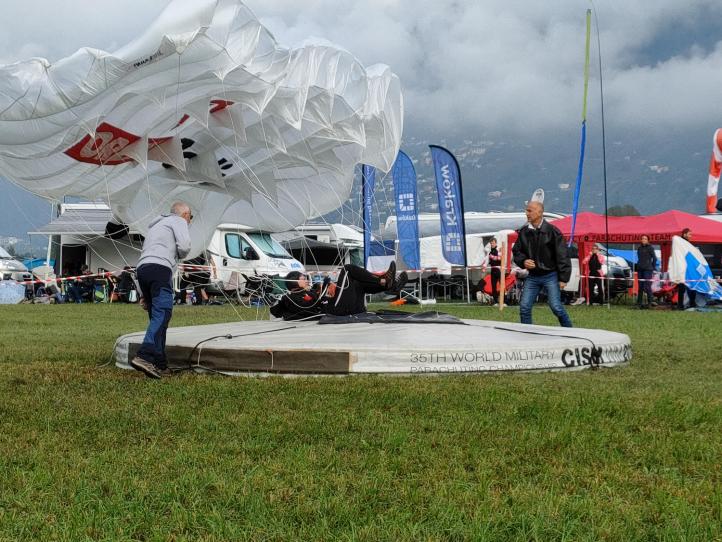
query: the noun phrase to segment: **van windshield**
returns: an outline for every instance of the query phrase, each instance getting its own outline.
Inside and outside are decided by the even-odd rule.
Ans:
[[[267,256],[275,258],[286,259],[293,259],[291,255],[274,239],[268,233],[255,232],[251,233],[248,233],[248,236],[258,248],[262,250]]]
[[[13,258],[6,250],[1,247],[0,248],[0,259],[13,259]]]

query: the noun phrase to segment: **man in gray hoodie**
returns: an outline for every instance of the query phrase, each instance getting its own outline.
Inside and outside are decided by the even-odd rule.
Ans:
[[[143,246],[136,273],[141,290],[142,300],[148,312],[150,321],[142,344],[136,356],[130,362],[131,366],[152,378],[161,378],[161,374],[168,368],[165,352],[166,332],[172,313],[174,295],[172,280],[178,261],[182,260],[189,254],[191,246],[189,225],[193,217],[189,206],[182,202],[177,202],[172,205],[170,215],[163,215],[151,221]]]

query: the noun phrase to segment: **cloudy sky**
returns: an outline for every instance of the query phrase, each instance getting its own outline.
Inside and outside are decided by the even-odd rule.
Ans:
[[[513,153],[496,159],[511,163],[505,171],[486,169],[483,160],[470,167],[477,192],[483,194],[508,186],[522,170],[528,177],[545,178],[549,188],[572,181],[576,172],[581,111],[585,10],[592,5],[588,0],[556,0],[552,2],[504,0],[247,0],[247,4],[285,47],[291,47],[310,37],[325,38],[356,54],[364,64],[387,63],[401,78],[405,99],[405,138],[427,141],[514,141],[529,153],[518,165]],[[609,161],[619,161],[610,167],[610,186],[618,185],[609,204],[635,202],[635,185],[643,177],[648,195],[642,202],[641,212],[653,212],[675,206],[700,213],[707,176],[706,172],[714,130],[722,125],[722,11],[717,0],[598,0],[595,5],[600,31]],[[4,0],[0,37],[0,65],[40,55],[54,62],[86,45],[111,52],[137,37],[170,2],[166,0],[125,0],[113,2],[92,0]],[[589,106],[588,174],[592,177],[582,205],[598,210],[601,200],[600,104],[596,38],[593,34]],[[662,201],[662,196],[677,194],[681,182],[696,188],[679,192],[680,198]],[[568,205],[571,195],[560,195],[560,206]],[[509,205],[523,205],[523,200],[515,195]],[[536,156],[545,156],[546,163],[535,162]]]
[[[585,9],[592,4],[581,0],[556,0],[552,3],[508,0],[307,0],[301,4],[295,0],[248,0],[248,4],[284,46],[292,46],[310,36],[326,38],[355,53],[365,64],[386,63],[402,78],[407,108],[407,126],[415,132],[502,133],[543,132],[577,126],[581,112],[584,24]],[[719,118],[722,83],[722,13],[716,0],[600,0],[596,5],[601,34],[603,76],[605,83],[605,111],[609,122],[619,127],[639,128],[698,127],[710,131]],[[0,62],[9,62],[39,55],[54,61],[85,45],[111,51],[137,36],[169,2],[165,0],[124,0],[120,3],[79,0],[3,0],[3,27],[0,37]],[[589,116],[598,114],[598,69],[594,42]]]

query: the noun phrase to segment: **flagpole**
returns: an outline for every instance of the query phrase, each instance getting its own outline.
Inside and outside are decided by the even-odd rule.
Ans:
[[[469,268],[467,248],[465,222],[465,210],[463,196],[463,187],[461,170],[455,156],[451,154],[452,157],[456,163],[458,169],[459,195],[461,216],[460,218],[462,243],[464,254],[464,261],[466,273],[467,304],[470,304]]]
[[[602,143],[603,165],[603,181],[604,203],[605,229],[605,247],[607,255],[607,260],[609,257],[609,244],[608,201],[607,178],[606,145],[605,128],[604,105],[603,80],[600,36],[598,18],[595,8],[594,15],[598,52],[599,82],[601,113]],[[607,289],[607,308],[611,310],[611,298],[609,268],[609,263],[607,263],[606,285]]]
[[[572,245],[574,238],[575,228],[581,190],[586,141],[586,126],[587,104],[589,74],[590,58],[591,15],[591,9],[587,9],[586,14],[585,58],[584,71],[584,84],[580,151],[580,155],[578,165],[578,169],[573,200],[571,231],[568,246]]]
[[[366,241],[367,236],[366,233],[368,227],[367,221],[366,200],[367,182],[366,177],[366,173],[364,165],[362,163],[361,168],[362,194],[361,195],[362,220],[364,232],[363,238],[364,264],[364,269],[368,269],[368,249]]]

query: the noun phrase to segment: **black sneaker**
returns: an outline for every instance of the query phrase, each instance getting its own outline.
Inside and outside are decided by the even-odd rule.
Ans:
[[[147,377],[155,379],[161,379],[161,374],[158,369],[154,364],[136,356],[130,362],[131,367],[139,371],[144,373]]]
[[[393,286],[396,274],[396,266],[395,261],[392,260],[389,265],[388,269],[381,278],[385,279],[385,282],[387,289],[391,289]]]
[[[400,273],[389,290],[388,291],[395,294],[399,294],[408,281],[408,275],[405,271]]]

